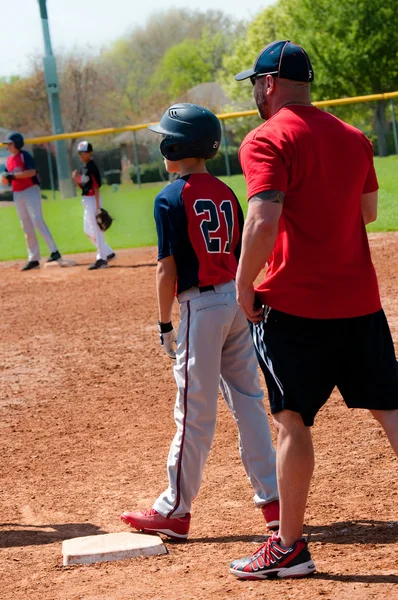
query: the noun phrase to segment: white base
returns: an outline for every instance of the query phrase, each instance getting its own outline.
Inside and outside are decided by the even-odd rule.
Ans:
[[[123,532],[82,537],[65,540],[62,544],[63,562],[63,566],[75,564],[91,564],[97,562],[102,562],[120,560],[140,556],[150,556],[168,553],[167,550],[159,536],[148,535],[137,533]]]
[[[75,266],[77,263],[73,260],[68,260],[63,258],[57,261],[47,262],[43,263],[45,268],[56,267],[68,267]]]

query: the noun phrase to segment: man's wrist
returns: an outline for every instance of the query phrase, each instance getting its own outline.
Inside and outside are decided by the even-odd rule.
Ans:
[[[253,282],[251,282],[243,280],[243,278],[237,278],[236,281],[236,286],[241,290],[252,290],[254,289],[254,285]]]

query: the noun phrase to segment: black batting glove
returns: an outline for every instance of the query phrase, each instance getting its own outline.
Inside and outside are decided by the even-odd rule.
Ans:
[[[3,177],[8,180],[9,183],[11,183],[11,181],[15,179],[15,178],[14,174],[6,172],[2,174]]]

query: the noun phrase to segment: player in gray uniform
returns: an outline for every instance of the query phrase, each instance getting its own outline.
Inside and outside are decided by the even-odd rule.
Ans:
[[[158,498],[150,509],[143,512],[123,512],[121,519],[134,528],[142,531],[162,533],[172,538],[183,539],[188,537],[191,505],[199,490],[204,466],[210,450],[215,430],[218,392],[219,387],[237,424],[239,433],[239,449],[243,464],[254,491],[254,504],[262,510],[269,529],[279,526],[279,507],[274,451],[258,373],[258,365],[247,321],[236,302],[235,277],[240,250],[243,215],[235,194],[230,188],[207,172],[204,161],[215,156],[221,139],[220,123],[213,113],[197,105],[179,104],[166,111],[159,126],[149,128],[165,136],[160,146],[168,173],[178,173],[181,177],[160,192],[155,201],[155,215],[158,237],[157,289],[160,321],[159,326],[161,341],[167,354],[176,359],[174,373],[178,390],[174,412],[177,429],[168,457],[168,487]],[[176,351],[173,345],[176,337],[171,321],[172,308],[176,289],[181,312]]]
[[[40,267],[40,251],[35,229],[39,232],[45,241],[51,253],[47,262],[60,261],[61,257],[48,227],[43,219],[41,195],[35,163],[33,157],[26,151],[22,149],[24,145],[24,137],[19,133],[12,133],[3,140],[11,156],[7,159],[5,172],[1,176],[4,185],[12,185],[14,201],[25,236],[28,252],[28,261],[21,271],[26,271]]]

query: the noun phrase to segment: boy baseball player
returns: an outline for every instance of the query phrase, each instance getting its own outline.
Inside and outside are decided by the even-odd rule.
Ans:
[[[93,149],[92,144],[86,141],[82,141],[78,145],[77,149],[80,159],[83,164],[79,171],[75,170],[72,174],[72,178],[74,182],[82,191],[82,203],[84,210],[84,231],[95,246],[97,250],[96,261],[87,268],[90,270],[96,270],[108,267],[108,261],[114,259],[116,255],[108,244],[106,243],[103,232],[98,225],[96,220],[96,216],[101,207],[101,198],[100,194],[101,178],[98,168],[93,159]]]
[[[3,140],[10,154],[6,162],[6,168],[2,176],[3,185],[11,185],[13,190],[13,198],[23,231],[24,231],[28,253],[28,261],[21,270],[26,271],[40,268],[40,251],[35,229],[39,232],[45,241],[51,253],[46,262],[60,261],[62,257],[58,250],[48,227],[43,219],[41,195],[35,162],[30,153],[22,149],[24,145],[24,139],[21,133],[12,133]]]
[[[235,279],[240,251],[243,214],[236,197],[230,188],[207,172],[205,161],[216,155],[221,139],[220,122],[212,112],[195,104],[177,104],[167,110],[158,126],[149,126],[151,130],[164,136],[160,147],[168,173],[178,173],[180,177],[160,192],[155,200],[155,216],[158,238],[157,294],[158,298],[160,339],[166,353],[176,360],[174,372],[178,390],[175,408],[176,433],[168,457],[168,487],[147,511],[121,514],[123,521],[138,530],[161,533],[175,539],[188,538],[191,505],[199,490],[203,469],[211,447],[215,429],[219,386],[238,427],[240,456],[254,491],[254,504],[262,510],[269,529],[276,529],[279,524],[279,506],[275,467],[275,457],[257,369],[258,365],[247,322],[236,301]],[[180,305],[180,324],[177,337],[171,321],[175,291]]]

